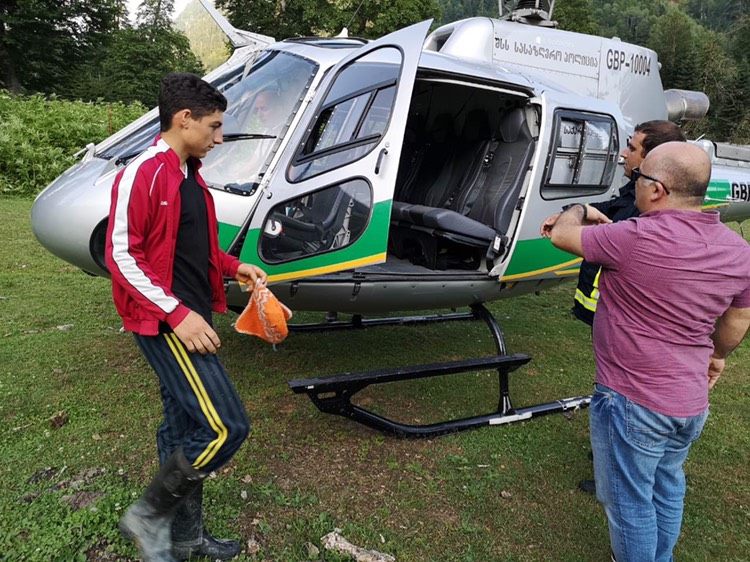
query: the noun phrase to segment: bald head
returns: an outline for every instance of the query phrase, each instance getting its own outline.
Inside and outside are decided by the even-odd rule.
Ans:
[[[657,177],[669,190],[680,198],[685,199],[689,205],[700,205],[704,199],[711,173],[711,163],[709,157],[705,151],[697,145],[681,142],[667,142],[650,151],[643,162],[644,173]]]

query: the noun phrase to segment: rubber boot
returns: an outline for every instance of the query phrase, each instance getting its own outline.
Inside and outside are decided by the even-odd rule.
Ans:
[[[181,449],[177,449],[166,461],[138,501],[131,505],[120,520],[119,527],[122,534],[136,544],[143,562],[176,562],[171,551],[171,527],[174,514],[179,505],[201,484],[205,474],[195,470],[185,457]]]
[[[205,557],[211,560],[228,560],[238,555],[241,549],[240,543],[236,541],[215,538],[208,533],[203,524],[202,510],[203,496],[203,486],[201,482],[177,509],[172,524],[172,553],[177,560],[187,560],[192,557]]]

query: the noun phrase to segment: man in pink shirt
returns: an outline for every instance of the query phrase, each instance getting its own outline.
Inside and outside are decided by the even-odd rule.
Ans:
[[[721,223],[717,212],[700,212],[710,176],[710,159],[700,147],[671,141],[652,150],[632,175],[640,217],[613,224],[593,206],[573,205],[546,231],[554,245],[602,266],[599,303],[593,326],[596,383],[590,409],[590,426],[598,498],[607,514],[613,558],[620,562],[670,562],[681,526],[685,488],[683,465],[692,442],[699,437],[708,414],[708,394],[723,370],[725,358],[742,341],[750,325],[750,244]]]

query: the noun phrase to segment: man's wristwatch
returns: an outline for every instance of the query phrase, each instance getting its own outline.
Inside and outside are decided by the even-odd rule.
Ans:
[[[582,221],[586,222],[587,218],[587,207],[585,204],[577,203],[571,203],[573,204],[569,204],[562,207],[562,211],[564,212],[575,206],[581,206],[583,210],[583,214]]]

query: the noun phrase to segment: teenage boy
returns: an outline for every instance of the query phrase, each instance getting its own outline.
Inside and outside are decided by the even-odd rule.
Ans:
[[[254,265],[244,264],[220,250],[213,199],[199,172],[200,160],[217,144],[222,144],[222,120],[227,101],[219,91],[195,75],[175,72],[162,78],[159,96],[160,134],[155,143],[118,174],[113,189],[106,245],[106,262],[112,277],[113,298],[126,330],[133,332],[137,344],[159,378],[164,418],[156,436],[161,468],[138,501],[131,505],[120,521],[121,532],[136,543],[144,562],[170,562],[196,555],[228,560],[240,552],[239,542],[214,539],[202,526],[202,483],[205,477],[228,462],[249,434],[249,423],[241,400],[216,354],[221,342],[212,325],[212,312],[226,312],[223,277],[231,277],[254,288],[257,279],[266,280],[265,273]]]

